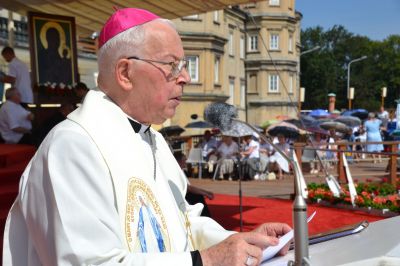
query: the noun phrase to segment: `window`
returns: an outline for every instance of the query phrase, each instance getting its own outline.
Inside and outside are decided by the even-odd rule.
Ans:
[[[229,35],[229,42],[228,40],[229,44],[228,42],[229,48],[229,55],[234,55],[234,45],[233,32],[230,32]]]
[[[289,77],[289,82],[288,86],[289,85],[288,89],[288,93],[292,94],[293,93],[294,83],[294,78],[293,74],[290,74]]]
[[[289,35],[288,50],[289,52],[293,52],[293,35]]]
[[[249,39],[248,48],[249,46],[248,50],[251,51],[258,51],[258,35],[254,34],[256,35],[250,35],[248,41]]]
[[[277,34],[271,34],[270,37],[270,49],[273,50],[278,50],[279,48],[279,35]]]
[[[280,4],[280,0],[269,0],[269,5],[272,6],[279,6]]]
[[[219,84],[220,82],[219,77],[220,61],[220,57],[218,56],[215,57],[214,68],[214,82],[215,84]]]
[[[245,36],[241,35],[240,40],[240,58],[243,59],[245,58],[245,42],[244,37]]]
[[[235,83],[235,79],[232,77],[230,77],[229,80],[229,93],[230,99],[229,97],[228,103],[233,105],[234,103],[234,97],[235,89],[234,91]]]
[[[278,79],[278,75],[274,74],[275,75],[269,75],[269,87],[268,91],[273,93],[278,92],[279,92],[279,86]]]
[[[245,108],[245,103],[246,97],[245,92],[246,94],[246,89],[245,80],[241,80],[240,89],[240,107]]]
[[[199,15],[197,14],[193,14],[195,15],[191,15],[183,17],[184,19],[193,20],[198,20],[199,19]]]
[[[213,14],[213,21],[219,23],[219,11],[214,11]]]
[[[190,76],[192,82],[198,82],[199,80],[199,75],[198,71],[199,65],[199,57],[197,56],[187,56],[188,63],[188,67],[187,69]]]

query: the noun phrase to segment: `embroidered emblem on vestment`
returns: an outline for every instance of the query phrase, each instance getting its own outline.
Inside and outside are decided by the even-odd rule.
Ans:
[[[143,180],[136,178],[131,178],[128,183],[128,187],[125,223],[126,239],[128,243],[129,250],[133,252],[161,252],[170,251],[170,241],[166,222],[161,209],[151,189]]]

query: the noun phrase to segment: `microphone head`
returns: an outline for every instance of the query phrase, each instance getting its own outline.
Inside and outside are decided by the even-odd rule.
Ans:
[[[213,103],[209,105],[205,108],[204,115],[205,118],[207,122],[220,129],[223,131],[228,130],[231,128],[232,124],[232,119],[237,117],[237,112],[236,108],[232,105],[226,104],[228,103],[216,102],[218,103]]]

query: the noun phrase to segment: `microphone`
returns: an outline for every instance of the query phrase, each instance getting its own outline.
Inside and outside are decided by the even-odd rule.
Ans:
[[[258,134],[265,142],[270,144],[278,153],[286,159],[289,164],[293,166],[295,177],[295,198],[293,204],[293,217],[294,231],[295,253],[295,261],[288,264],[293,265],[311,265],[309,258],[308,244],[307,206],[302,193],[300,174],[301,174],[299,165],[293,162],[291,158],[264,135],[259,133],[255,127],[241,120],[237,119],[237,111],[235,107],[226,103],[221,102],[217,102],[209,105],[205,108],[204,115],[206,121],[223,131],[228,130],[232,127],[233,123],[238,123],[246,126]]]

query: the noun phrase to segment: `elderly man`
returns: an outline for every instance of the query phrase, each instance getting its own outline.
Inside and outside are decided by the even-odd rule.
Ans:
[[[20,60],[16,56],[13,48],[7,46],[3,48],[1,53],[3,57],[9,64],[9,70],[8,75],[2,76],[0,81],[4,83],[8,83],[13,84],[13,87],[17,88],[21,96],[21,105],[26,108],[28,103],[33,103],[33,94],[31,84],[31,80],[29,70],[27,66]]]
[[[5,143],[14,144],[32,144],[31,132],[32,126],[33,114],[25,109],[20,105],[21,101],[21,96],[19,92],[16,88],[10,88],[5,92],[6,99],[5,103],[1,106],[0,111],[0,131],[1,137]]]
[[[145,10],[127,8],[119,10],[107,21],[100,34],[98,59],[99,71],[99,90],[90,90],[81,106],[50,132],[22,176],[20,192],[7,220],[4,249],[4,265],[221,265],[259,265],[263,248],[279,243],[277,237],[289,231],[289,225],[274,223],[261,225],[255,232],[243,233],[227,232],[212,219],[199,216],[202,205],[188,205],[184,199],[187,186],[186,179],[163,138],[159,133],[150,128],[150,124],[158,124],[173,116],[181,100],[183,88],[190,80],[180,38],[171,23]],[[288,251],[286,246],[282,252]]]

